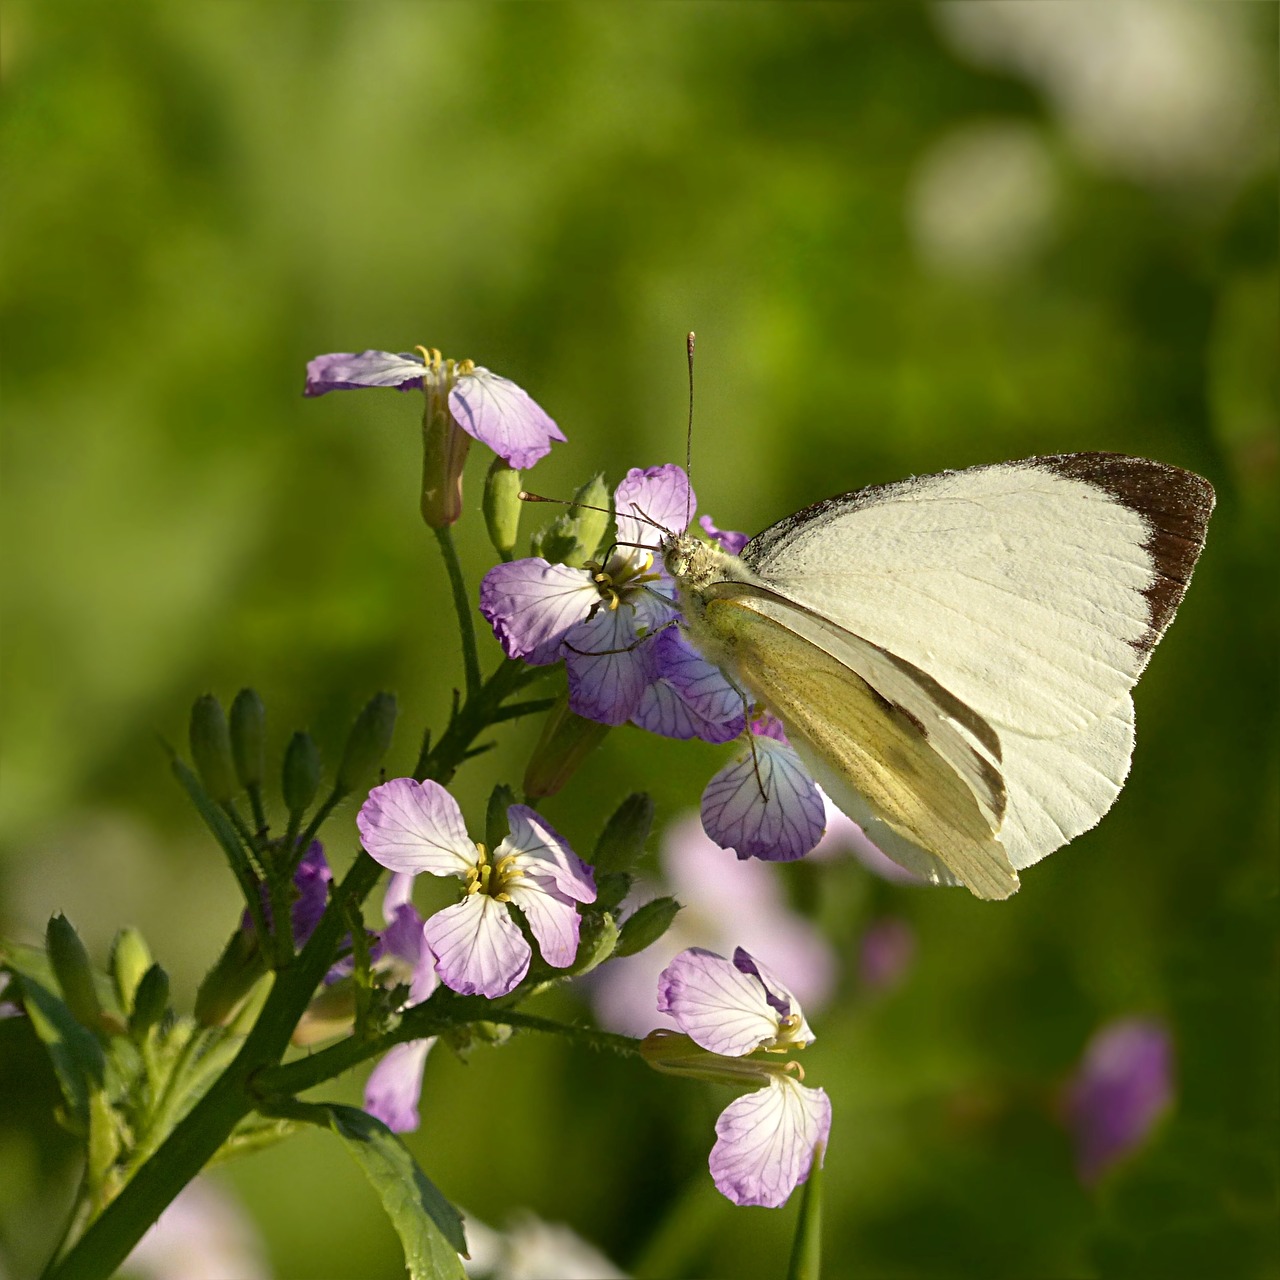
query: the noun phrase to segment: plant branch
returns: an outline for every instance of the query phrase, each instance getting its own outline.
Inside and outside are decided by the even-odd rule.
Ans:
[[[460,631],[467,693],[469,700],[477,695],[481,688],[481,678],[475,630],[470,600],[450,528],[446,525],[432,529],[438,542],[448,575]]]

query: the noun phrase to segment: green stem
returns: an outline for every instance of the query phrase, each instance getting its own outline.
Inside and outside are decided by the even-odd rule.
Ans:
[[[449,579],[460,631],[467,693],[469,699],[477,695],[481,687],[481,677],[474,624],[470,600],[450,528],[445,526],[433,529],[440,547]]]
[[[255,1078],[280,1064],[293,1031],[332,962],[347,924],[348,908],[362,902],[378,880],[383,868],[362,851],[333,895],[319,924],[296,958],[277,973],[258,1018],[234,1059],[187,1113],[65,1255],[54,1259],[45,1272],[45,1280],[109,1280],[148,1228],[184,1186],[204,1168],[239,1122],[254,1109],[261,1092]],[[520,663],[505,661],[461,708],[429,756],[422,776],[444,783],[453,775],[476,736],[486,728],[505,698],[522,686],[525,674]]]

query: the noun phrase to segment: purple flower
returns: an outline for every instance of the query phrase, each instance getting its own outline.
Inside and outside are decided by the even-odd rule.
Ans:
[[[745,747],[706,784],[701,801],[702,823],[709,837],[722,847],[735,850],[739,858],[756,857],[772,861],[790,861],[804,856],[817,845],[827,824],[822,794],[789,744],[776,720],[768,718],[754,723]]]
[[[831,1122],[831,1104],[824,1090],[802,1086],[799,1063],[752,1059],[724,1077],[741,1081],[753,1077],[765,1086],[731,1103],[718,1118],[709,1167],[717,1188],[736,1204],[779,1207],[808,1175],[820,1147],[825,1149]],[[689,949],[675,958],[659,979],[659,1009],[672,1015],[683,1032],[699,1047],[722,1057],[743,1058],[760,1050],[774,1055],[805,1047],[814,1037],[794,996],[777,977],[740,947],[731,960],[702,949]],[[715,1066],[705,1065],[692,1071],[714,1078]]]
[[[670,826],[664,835],[659,857],[666,890],[653,885],[637,885],[631,907],[663,891],[671,891],[684,906],[671,927],[658,942],[635,955],[613,960],[590,976],[592,1003],[601,1024],[610,1030],[640,1036],[659,1025],[675,1026],[669,1016],[656,1014],[653,994],[661,971],[681,950],[699,943],[721,953],[731,950],[735,939],[773,968],[809,1009],[821,1009],[830,997],[836,977],[835,954],[812,923],[789,908],[777,870],[758,860],[743,861],[714,844],[705,834],[696,815],[687,815]]]
[[[1092,1037],[1065,1094],[1066,1118],[1075,1142],[1077,1166],[1081,1180],[1090,1185],[1142,1145],[1159,1119],[1169,1110],[1173,1100],[1173,1047],[1167,1027],[1155,1019],[1133,1017],[1119,1019],[1104,1025]]]
[[[394,875],[384,901],[384,911],[391,915],[382,937],[382,960],[395,977],[409,976],[410,990],[402,1009],[412,1008],[427,999],[440,984],[435,957],[425,939],[425,924],[411,903],[402,900],[406,884],[411,884],[412,877]],[[428,1037],[395,1045],[381,1059],[367,1080],[364,1095],[364,1108],[395,1132],[415,1131],[420,1123],[419,1111],[424,1065],[436,1037]]]
[[[295,946],[302,946],[317,926],[327,906],[329,886],[333,879],[333,873],[327,862],[322,843],[313,840],[293,873],[293,883],[296,894],[291,910],[291,921]],[[261,886],[261,895],[265,919],[269,927],[273,924],[271,905],[266,887]],[[242,915],[241,928],[245,933],[252,933],[254,925],[246,910]]]
[[[460,809],[448,792],[436,782],[401,778],[373,789],[356,819],[364,846],[376,861],[398,873],[459,876],[467,887],[462,901],[433,915],[425,924],[424,940],[435,956],[440,979],[454,991],[493,998],[511,992],[525,976],[533,954],[510,910],[520,909],[546,961],[554,967],[566,968],[576,957],[580,925],[577,904],[595,901],[592,870],[577,857],[565,841],[537,812],[521,804],[508,807],[509,835],[492,853],[469,839]]]
[[[373,387],[422,390],[430,397],[444,395],[454,423],[469,435],[489,447],[513,467],[522,470],[532,466],[549,452],[552,442],[566,440],[555,423],[517,384],[469,361],[443,360],[438,351],[419,347],[415,353],[396,354],[372,350],[357,354],[339,353],[320,356],[308,362],[305,395],[315,397],[331,391]]]
[[[719,545],[722,550],[731,555],[738,556],[749,540],[748,535],[742,532],[726,531],[721,530],[716,527],[709,516],[705,515],[700,518],[699,523],[706,534]]]

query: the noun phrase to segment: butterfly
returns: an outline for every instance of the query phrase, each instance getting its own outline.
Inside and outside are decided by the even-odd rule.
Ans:
[[[893,860],[933,883],[962,884],[981,899],[1004,899],[1019,889],[1019,872],[1095,825],[1115,801],[1129,769],[1134,739],[1133,687],[1186,591],[1214,504],[1211,484],[1191,472],[1146,459],[1099,452],[1039,457],[924,476],[836,496],[791,515],[754,537],[737,557],[685,534],[664,539],[663,560],[677,584],[685,625],[702,653],[783,722],[792,746],[831,799]]]

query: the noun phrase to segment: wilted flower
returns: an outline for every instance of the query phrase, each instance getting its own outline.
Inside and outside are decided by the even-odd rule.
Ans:
[[[1169,1110],[1174,1097],[1172,1041],[1167,1027],[1153,1018],[1122,1018],[1104,1025],[1090,1039],[1080,1064],[1065,1093],[1066,1118],[1075,1143],[1077,1166],[1082,1182],[1093,1183],[1143,1144],[1160,1118]]]
[[[439,352],[420,347],[410,354],[368,350],[359,354],[339,353],[319,356],[308,363],[305,395],[315,397],[331,391],[379,387],[405,391],[417,389],[445,397],[452,420],[471,437],[486,445],[516,469],[528,469],[549,452],[552,442],[565,440],[564,434],[532,398],[513,382],[469,361],[442,360]]]
[[[395,872],[459,876],[467,888],[462,901],[435,914],[426,923],[424,935],[444,984],[462,994],[479,994],[491,998],[507,994],[525,977],[533,954],[510,910],[519,907],[545,960],[554,967],[566,968],[576,957],[580,925],[577,904],[595,901],[592,870],[577,857],[561,836],[534,810],[519,804],[507,808],[511,832],[492,853],[469,839],[458,803],[436,782],[400,778],[373,789],[356,819],[364,846],[374,859]]]
[[[658,1069],[739,1083],[751,1079],[765,1086],[731,1103],[719,1117],[709,1167],[718,1190],[737,1204],[779,1207],[808,1176],[819,1147],[825,1149],[831,1122],[831,1104],[824,1090],[802,1086],[803,1073],[796,1061],[776,1062],[746,1057],[758,1051],[780,1055],[806,1046],[815,1039],[795,998],[776,977],[740,947],[731,960],[702,949],[691,949],[676,957],[659,978],[659,1010],[671,1014],[688,1039],[712,1055],[739,1060],[733,1065],[702,1062],[656,1033],[646,1042],[645,1057]]]
[[[829,998],[836,978],[835,954],[812,922],[790,908],[777,870],[756,860],[740,860],[711,842],[696,815],[686,815],[667,827],[661,844],[660,863],[665,886],[683,905],[674,923],[658,942],[634,955],[612,960],[591,976],[591,1001],[602,1026],[625,1034],[640,1035],[670,1020],[655,1013],[654,992],[660,972],[681,950],[698,944],[720,952],[731,952],[735,939],[770,966],[809,1009],[820,1009]],[[637,901],[660,892],[655,887],[639,884],[636,890]]]

